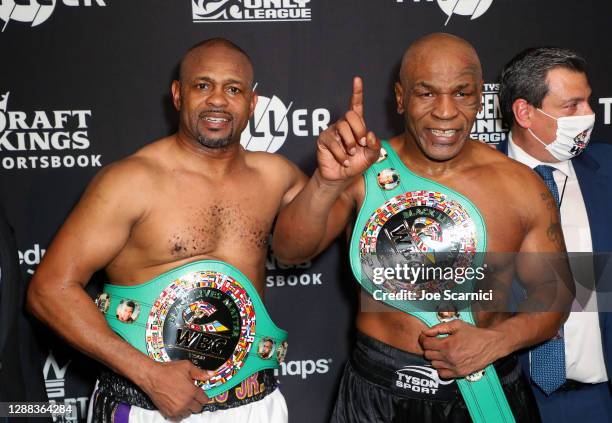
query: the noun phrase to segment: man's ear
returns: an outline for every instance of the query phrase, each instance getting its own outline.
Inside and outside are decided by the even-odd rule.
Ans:
[[[253,115],[258,99],[258,95],[256,91],[252,91],[251,97],[250,104],[249,118],[251,118]]]
[[[180,92],[181,88],[181,84],[178,80],[174,80],[172,83],[171,87],[171,91],[173,103],[176,110],[180,110],[181,106],[181,96]]]
[[[397,111],[398,114],[403,114],[405,109],[404,106],[404,90],[400,82],[396,82],[394,86],[395,95],[396,99]]]
[[[478,103],[479,105],[477,113],[479,113],[482,111],[483,107],[482,95],[484,90],[484,80],[482,80],[481,79],[480,84],[478,87],[479,90],[478,95],[479,102]]]
[[[517,124],[523,128],[527,129],[531,127],[532,123],[532,118],[534,109],[526,100],[519,98],[512,103],[512,108],[514,119]]]

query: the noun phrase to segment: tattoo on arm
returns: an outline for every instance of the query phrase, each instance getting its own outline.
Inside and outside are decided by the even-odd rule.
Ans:
[[[549,240],[555,244],[559,249],[564,249],[564,244],[562,230],[559,220],[559,213],[556,201],[550,192],[548,190],[541,193],[541,199],[545,202],[547,210],[551,211],[550,212],[550,223],[546,231],[547,236]]]

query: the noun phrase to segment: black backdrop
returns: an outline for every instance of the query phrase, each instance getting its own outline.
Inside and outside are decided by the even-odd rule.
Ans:
[[[204,38],[225,36],[243,47],[253,58],[260,101],[255,116],[242,139],[249,149],[265,149],[283,154],[308,173],[313,171],[316,134],[345,111],[354,74],[364,77],[366,121],[383,138],[401,130],[401,121],[394,112],[392,89],[402,51],[415,39],[430,32],[447,31],[470,40],[480,54],[485,74],[484,107],[473,133],[483,141],[496,142],[505,137],[498,110],[496,78],[502,65],[519,50],[534,45],[560,45],[581,52],[590,61],[590,81],[593,89],[592,106],[597,114],[594,140],[611,140],[610,108],[612,85],[607,74],[612,64],[606,27],[610,24],[612,4],[603,1],[513,0],[226,0],[216,1],[162,0],[4,0],[0,2],[0,58],[0,195],[17,234],[23,271],[31,276],[55,233],[93,175],[102,167],[173,131],[177,121],[169,98],[169,86],[178,62],[185,49]],[[290,352],[279,376],[293,422],[317,422],[327,420],[350,343],[357,294],[346,264],[343,243],[337,243],[314,262],[291,268],[280,267],[273,258],[268,259],[267,302],[273,318],[290,333]],[[40,327],[23,326],[22,348],[31,379],[44,376],[49,400],[76,404],[71,421],[83,419],[95,372],[94,364]]]

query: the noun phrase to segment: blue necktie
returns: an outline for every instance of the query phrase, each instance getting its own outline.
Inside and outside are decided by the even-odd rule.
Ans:
[[[565,362],[565,354],[563,334],[563,327],[561,327],[558,336],[541,344],[537,347],[531,350],[531,358],[530,362],[531,378],[542,390],[548,396],[566,382]],[[533,169],[541,177],[551,193],[559,207],[559,195],[557,186],[554,180],[553,173],[555,168],[545,165],[539,165]]]

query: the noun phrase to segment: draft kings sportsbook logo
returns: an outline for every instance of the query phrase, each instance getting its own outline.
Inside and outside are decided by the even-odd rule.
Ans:
[[[89,152],[91,145],[88,131],[92,117],[92,110],[68,110],[64,109],[48,111],[42,110],[28,111],[12,110],[8,107],[10,92],[0,93],[0,167],[5,170],[76,168],[102,167],[102,154],[93,154]]]
[[[192,14],[193,22],[198,23],[221,22],[266,22],[311,21],[311,9],[309,6],[310,0],[191,0],[192,6]]]

